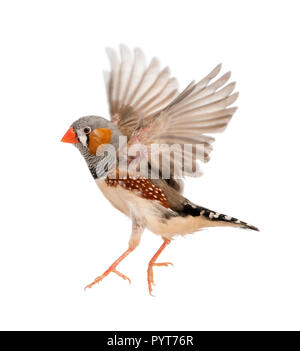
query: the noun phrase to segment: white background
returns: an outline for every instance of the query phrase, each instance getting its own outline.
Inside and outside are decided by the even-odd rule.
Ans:
[[[298,1],[83,1],[0,1],[0,81],[1,153],[0,322],[1,329],[49,330],[295,330],[300,328],[299,145],[299,14]],[[83,115],[93,114],[109,116],[101,71],[109,66],[104,50],[106,46],[117,47],[119,43],[142,47],[149,59],[156,54],[163,65],[168,65],[183,87],[193,79],[200,79],[218,63],[223,61],[223,72],[231,69],[240,95],[237,103],[239,109],[225,132],[217,137],[211,161],[205,167],[205,175],[200,179],[190,179],[186,182],[185,195],[198,204],[239,218],[259,227],[260,232],[223,228],[209,229],[187,237],[174,240],[161,256],[161,260],[172,261],[176,267],[155,268],[155,298],[148,296],[146,277],[147,263],[162,242],[158,236],[145,232],[140,245],[120,266],[120,270],[132,279],[132,286],[113,274],[91,290],[83,291],[84,286],[105,270],[127,247],[131,228],[130,221],[112,207],[97,189],[81,156],[74,147],[59,142],[71,122]]]

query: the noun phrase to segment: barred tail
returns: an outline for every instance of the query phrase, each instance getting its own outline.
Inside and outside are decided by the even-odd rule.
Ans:
[[[222,222],[233,226],[252,230],[259,231],[260,230],[256,227],[240,220],[239,219],[216,212],[200,206],[195,205],[188,201],[184,206],[184,210],[179,215],[186,216],[190,215],[194,217],[198,216],[202,216],[209,220],[213,222],[219,222],[214,224],[216,225],[222,225]]]

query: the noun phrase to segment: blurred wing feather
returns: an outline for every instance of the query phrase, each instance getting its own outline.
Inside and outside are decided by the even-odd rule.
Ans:
[[[234,82],[227,84],[230,77],[230,72],[226,73],[214,81],[211,81],[220,73],[221,65],[217,65],[207,76],[197,83],[193,82],[188,85],[185,90],[150,120],[135,131],[129,143],[131,145],[138,142],[148,146],[149,153],[154,153],[150,147],[154,143],[168,145],[179,144],[184,151],[184,144],[191,144],[192,148],[190,152],[184,153],[181,150],[179,157],[183,165],[188,161],[193,160],[192,166],[187,169],[181,169],[183,175],[191,175],[191,171],[196,168],[196,158],[200,159],[206,163],[209,159],[209,155],[212,150],[212,145],[214,138],[205,134],[218,133],[224,130],[231,119],[237,108],[229,106],[235,102],[239,93],[233,93],[235,86]],[[200,144],[203,148],[202,155],[197,154],[195,146]],[[178,163],[178,159],[174,161],[176,152],[172,156],[172,162]],[[174,169],[171,175],[174,176]],[[162,158],[167,156],[162,155]]]
[[[117,124],[121,132],[125,135],[130,136],[135,129],[142,123],[149,121],[158,113],[168,105],[178,93],[176,79],[170,77],[170,72],[168,68],[161,70],[157,59],[153,58],[147,67],[143,53],[138,47],[134,51],[134,56],[131,52],[125,45],[120,45],[120,58],[115,50],[107,47],[107,52],[111,68],[110,72],[104,72],[104,76],[110,111],[112,121]]]

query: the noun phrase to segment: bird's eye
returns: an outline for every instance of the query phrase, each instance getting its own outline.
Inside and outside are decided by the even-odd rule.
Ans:
[[[85,127],[83,130],[85,134],[89,134],[91,132],[91,128],[89,127]]]

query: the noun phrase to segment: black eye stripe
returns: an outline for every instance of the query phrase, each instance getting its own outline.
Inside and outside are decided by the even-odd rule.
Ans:
[[[79,137],[77,132],[76,129],[73,128],[76,136],[77,140],[79,140]]]

